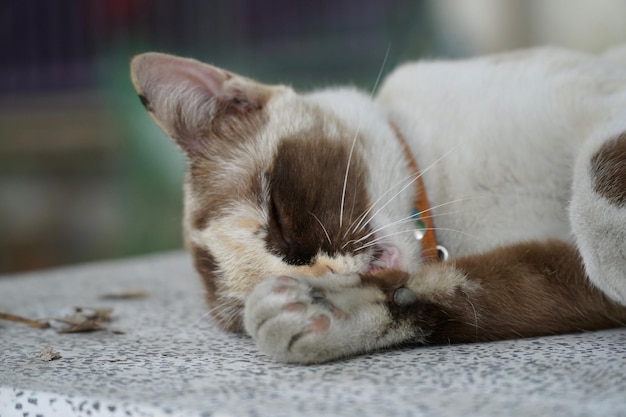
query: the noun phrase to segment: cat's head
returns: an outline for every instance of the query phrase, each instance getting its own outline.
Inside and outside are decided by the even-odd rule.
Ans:
[[[131,65],[132,81],[143,104],[155,121],[179,146],[187,158],[187,171],[184,186],[184,232],[186,245],[205,284],[214,316],[225,329],[240,330],[243,300],[256,283],[271,275],[294,274],[322,277],[328,273],[366,272],[379,268],[414,269],[420,264],[420,246],[412,237],[410,218],[414,193],[406,158],[392,129],[381,111],[368,96],[353,89],[332,89],[302,95],[285,86],[269,86],[198,61],[149,52],[135,57]]]

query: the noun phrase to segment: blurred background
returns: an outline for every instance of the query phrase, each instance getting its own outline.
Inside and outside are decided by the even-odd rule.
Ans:
[[[184,164],[179,152],[151,122],[132,90],[128,75],[128,63],[133,54],[153,50],[191,56],[270,83],[283,82],[302,90],[333,84],[353,84],[371,90],[388,49],[387,73],[399,62],[420,58],[469,56],[540,44],[562,45],[594,52],[626,40],[626,0],[609,0],[191,0],[0,0],[0,273],[18,271],[181,248],[181,198],[180,185]]]

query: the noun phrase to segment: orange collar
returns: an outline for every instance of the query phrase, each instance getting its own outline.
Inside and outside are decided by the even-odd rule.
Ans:
[[[414,177],[417,191],[415,197],[413,205],[413,217],[416,223],[415,238],[421,242],[422,259],[425,263],[447,259],[448,254],[446,249],[437,244],[434,225],[428,199],[421,175],[416,162],[408,145],[398,128],[393,123],[389,123],[403,149]]]

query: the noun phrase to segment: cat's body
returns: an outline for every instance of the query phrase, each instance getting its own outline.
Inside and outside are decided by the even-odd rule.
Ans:
[[[626,181],[626,49],[600,57],[553,49],[537,49],[464,61],[414,63],[400,67],[385,80],[375,100],[352,89],[331,89],[299,96],[287,87],[268,87],[199,62],[155,54],[142,55],[133,62],[133,80],[142,100],[157,121],[189,157],[189,169],[185,186],[185,231],[187,243],[206,285],[214,316],[223,327],[240,331],[243,324],[263,350],[282,360],[301,362],[322,361],[401,343],[438,343],[488,340],[609,327],[626,323]],[[403,139],[420,167],[438,242],[448,249],[453,261],[425,265],[411,214],[417,190]]]

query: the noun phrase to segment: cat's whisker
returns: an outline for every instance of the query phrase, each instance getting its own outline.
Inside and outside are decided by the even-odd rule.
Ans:
[[[384,229],[394,226],[400,225],[405,223],[414,221],[414,216],[412,215],[401,219],[380,227],[374,230],[358,239],[354,239],[347,242],[342,247],[343,250],[348,244],[352,244],[359,243],[369,238]]]
[[[468,292],[461,290],[460,291],[465,297],[467,301],[472,309],[474,319],[474,323],[467,323],[473,325],[475,329],[475,336],[478,340],[478,332],[480,328],[479,323],[478,315],[475,307],[469,296]]]
[[[377,200],[370,204],[369,208],[355,220],[355,224],[351,225],[346,231],[344,235],[344,239],[347,236],[348,232],[357,230],[370,213],[376,206],[387,194],[391,192],[397,187],[401,185],[406,181],[415,180],[415,174],[412,174],[402,179],[397,183],[387,189],[383,194],[379,196]],[[364,223],[367,224],[369,220]]]
[[[404,218],[380,227],[374,230],[369,233],[358,239],[352,240],[347,243],[349,243],[353,244],[362,242],[362,241],[366,240],[380,231],[390,227],[403,224],[407,222],[413,221],[414,217],[413,215]]]
[[[219,319],[220,325],[226,328],[232,327],[234,323],[241,319],[242,313],[242,309],[235,303],[219,303],[219,302],[209,308],[209,312],[204,315],[196,323],[205,318],[212,316]]]
[[[362,230],[369,221],[364,221],[380,201],[390,192],[405,181],[410,180],[400,191],[393,196],[380,208],[373,214],[369,216],[370,220],[375,217],[378,213],[399,195],[419,178],[419,176],[413,173],[412,175],[402,180],[395,185],[391,187],[376,200],[370,207],[360,218],[359,222],[354,226],[353,230],[356,232],[362,231]]]
[[[403,218],[380,227],[374,230],[360,238],[359,239],[350,241],[350,243],[358,243],[387,228],[407,223],[414,222],[417,218],[422,219],[439,217],[445,215],[453,214],[461,212],[463,210],[458,210],[450,212],[443,213],[433,214],[427,216],[423,216],[424,213],[439,208],[452,204],[462,202],[472,199],[476,197],[469,197],[450,201],[434,206],[426,210],[417,213],[417,216],[414,214]],[[346,244],[341,248],[345,248]]]
[[[409,233],[414,233],[414,230],[405,230],[401,231],[395,232],[389,234],[383,235],[371,241],[366,243],[355,249],[355,253],[361,251],[369,247],[377,245],[381,241],[389,237]],[[424,231],[432,230],[435,231],[450,231],[462,234],[476,240],[480,241],[479,238],[471,234],[457,229],[447,228],[425,228]]]
[[[458,148],[461,145],[457,145],[435,161],[428,167],[416,174],[413,174],[401,180],[396,184],[391,187],[384,193],[372,204],[370,206],[367,211],[362,214],[359,218],[360,219],[356,225],[351,229],[357,232],[362,231],[369,221],[364,222],[368,215],[385,196],[394,189],[408,180],[410,181],[406,184],[383,205],[368,218],[372,219],[382,210],[410,186],[416,182],[421,176],[431,169],[438,163]]]
[[[423,170],[418,173],[413,180],[412,180],[407,184],[388,201],[374,213],[371,217],[373,218],[396,198],[405,190],[427,172],[435,166],[445,158],[460,147],[460,144],[445,152],[446,153],[436,160],[431,164]],[[365,225],[363,225],[356,231],[361,231]]]
[[[415,222],[415,214],[400,219],[386,225],[380,227],[370,232],[364,236],[358,239],[354,239],[347,241],[342,245],[341,249],[345,249],[348,245],[358,243],[363,241],[369,238],[384,229],[406,223]],[[424,212],[417,213],[422,219],[442,216],[461,212],[461,210],[457,210],[455,211],[435,214],[427,216],[421,216]],[[375,206],[376,202],[374,202],[368,211],[361,215],[357,220],[361,219],[361,222],[369,212]],[[462,201],[468,199],[460,199],[453,201],[449,202],[433,207],[434,208],[440,207],[445,205],[454,203]],[[344,234],[344,239],[347,234],[348,233]],[[358,227],[358,224],[355,226]]]
[[[344,177],[343,187],[340,206],[339,225],[339,229],[341,230],[343,226],[343,212],[344,210],[347,182],[349,174],[351,162],[355,146],[357,142],[360,131],[360,122],[357,130],[353,139],[347,163],[346,170]],[[388,59],[390,50],[391,48],[391,44],[389,44],[386,51],[384,58],[376,78],[374,85],[370,94],[370,98],[374,98],[373,97],[382,77],[383,72]]]
[[[208,309],[210,310],[204,313],[196,320],[190,323],[190,326],[196,326],[200,323],[206,321],[211,315],[211,309]]]
[[[332,241],[326,228],[323,224],[321,220],[313,213],[309,211],[307,212],[311,215],[312,215],[319,224],[324,232],[329,243],[332,247]]]
[[[352,225],[352,221],[356,202],[357,193],[353,193],[353,196],[351,209],[349,219],[349,224]],[[356,189],[357,183],[358,178],[355,177],[355,180],[354,189]],[[344,234],[343,238],[345,239],[345,237],[349,228],[348,228]]]
[[[351,162],[354,150],[360,131],[360,125],[354,136],[350,150],[346,168],[343,184],[340,209],[339,220],[339,229],[343,228],[343,214],[345,202],[345,198],[346,192],[347,182],[350,170]]]
[[[359,127],[352,141],[352,145],[350,148],[350,154],[348,157],[348,165],[346,168],[346,174],[343,180],[343,189],[341,195],[341,209],[339,212],[339,231],[343,226],[343,211],[346,195],[346,187],[348,183],[348,174],[350,171],[350,163],[351,163],[355,145],[361,129],[360,124],[360,118],[359,121]],[[370,92],[370,99],[373,98],[385,70],[391,49],[391,43],[389,43],[385,52],[385,56],[376,76],[376,80]],[[350,222],[352,222],[352,213],[354,210],[354,201],[353,199],[352,210],[350,213]],[[347,235],[349,229],[346,232]]]
[[[370,98],[373,98],[374,95],[382,78],[383,73],[389,57],[391,47],[391,43],[389,43],[386,50],[384,58],[379,70],[376,80],[372,89],[370,93]]]

